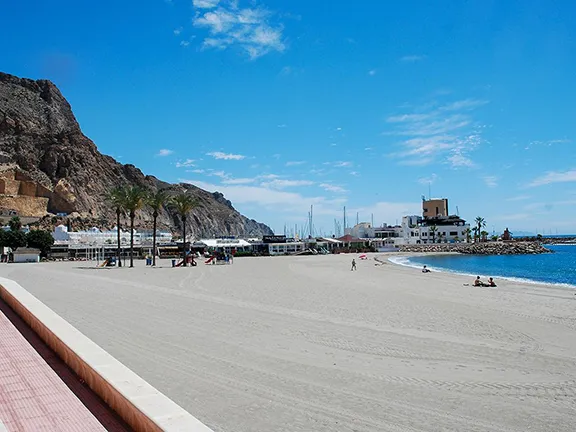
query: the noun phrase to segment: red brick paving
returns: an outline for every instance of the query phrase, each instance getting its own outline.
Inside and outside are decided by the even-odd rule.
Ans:
[[[103,431],[126,432],[131,430],[74,374],[6,304],[0,301],[0,432],[3,424],[8,432],[98,432]]]

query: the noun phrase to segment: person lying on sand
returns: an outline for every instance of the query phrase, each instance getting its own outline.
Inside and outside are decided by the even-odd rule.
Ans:
[[[426,273],[431,272],[427,267],[428,266],[424,265],[422,271],[422,273]]]

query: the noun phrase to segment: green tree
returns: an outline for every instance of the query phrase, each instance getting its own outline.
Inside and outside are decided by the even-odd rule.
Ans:
[[[486,223],[485,219],[479,216],[475,218],[476,228],[476,236],[479,240],[481,235],[482,229],[486,227]]]
[[[429,228],[429,232],[432,237],[432,243],[435,243],[436,238],[436,234],[438,230],[436,226],[434,225],[433,225]]]
[[[26,238],[28,247],[39,249],[41,252],[41,256],[45,257],[49,254],[51,247],[54,243],[54,239],[51,233],[47,231],[43,230],[32,230],[26,234]]]
[[[158,190],[150,194],[149,194],[146,200],[146,204],[153,210],[152,217],[153,215],[153,250],[152,265],[155,266],[156,264],[156,248],[157,226],[157,219],[161,210],[167,204],[169,200],[169,196],[168,191],[164,190]]]
[[[108,192],[106,199],[111,205],[114,209],[116,214],[117,242],[117,256],[118,266],[121,267],[121,243],[120,220],[121,216],[124,212],[123,206],[125,201],[124,197],[126,189],[121,187],[115,187]]]
[[[183,239],[183,266],[187,266],[186,259],[186,223],[188,214],[195,208],[198,204],[195,198],[190,195],[185,193],[181,193],[181,194],[174,196],[171,201],[176,211],[179,215],[181,219],[182,223]]]
[[[464,230],[464,234],[466,238],[467,243],[469,243],[471,242],[471,238],[472,230],[468,227]]]
[[[481,240],[484,242],[488,241],[487,240],[487,238],[489,234],[487,231],[483,230],[483,232],[482,230],[480,234],[481,236]]]
[[[494,240],[494,242],[498,241],[498,237],[497,235],[493,235],[491,238],[493,242]]]
[[[12,251],[16,251],[20,247],[24,247],[27,245],[27,241],[26,234],[20,231],[9,230],[11,231],[6,232],[4,238],[4,244],[9,247]]]
[[[130,220],[130,267],[134,267],[133,260],[134,234],[134,222],[137,211],[141,209],[145,205],[146,191],[138,186],[127,186],[122,193],[122,208],[128,213]]]
[[[20,218],[17,216],[13,216],[8,223],[9,226],[11,231],[20,231],[22,227],[22,223]]]

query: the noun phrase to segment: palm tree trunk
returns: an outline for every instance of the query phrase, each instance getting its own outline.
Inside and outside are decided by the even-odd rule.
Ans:
[[[186,259],[186,216],[184,215],[182,216],[183,228],[183,266],[185,267],[187,266]]]
[[[130,216],[130,227],[131,231],[130,236],[130,268],[134,267],[133,260],[133,255],[134,235],[134,225],[135,213],[131,211]]]
[[[154,212],[153,217],[153,256],[152,265],[155,266],[156,264],[156,238],[157,220],[158,214]]]
[[[120,216],[121,212],[119,207],[116,211],[117,219],[117,255],[118,267],[121,267],[121,244],[120,223]]]

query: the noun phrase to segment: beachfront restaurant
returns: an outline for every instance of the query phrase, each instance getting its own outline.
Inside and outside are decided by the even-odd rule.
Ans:
[[[303,242],[287,242],[285,243],[268,243],[268,249],[270,255],[290,255],[295,254],[306,251],[306,244]]]

